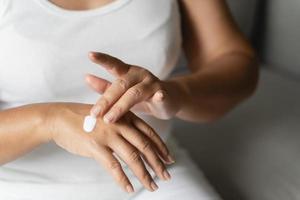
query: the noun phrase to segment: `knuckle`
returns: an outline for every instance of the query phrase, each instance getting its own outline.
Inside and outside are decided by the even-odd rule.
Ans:
[[[95,149],[97,149],[99,147],[98,143],[94,137],[89,137],[88,140],[89,145]]]
[[[117,81],[116,81],[118,85],[123,89],[121,90],[126,90],[127,89],[129,84],[128,81],[121,79],[117,79]]]
[[[145,152],[149,150],[151,150],[151,143],[147,140],[143,140],[142,145],[142,151]]]
[[[149,76],[151,75],[147,76],[144,78],[144,82],[147,83],[154,83],[156,80],[157,79],[153,76]]]
[[[157,157],[155,160],[155,165],[158,171],[163,172],[165,169],[165,167]]]
[[[140,73],[144,75],[144,77],[148,76],[150,73],[147,69],[143,68],[140,67],[139,70],[140,68]]]
[[[115,127],[111,127],[110,129],[112,130],[107,130],[103,131],[101,139],[104,142],[109,146],[111,147],[113,143],[113,141],[117,138],[118,134],[118,133]]]
[[[145,82],[153,83],[157,81],[159,79],[157,77],[152,74],[152,73],[147,71],[144,76],[144,78],[143,78]]]
[[[129,157],[132,162],[136,162],[135,163],[140,161],[140,157],[139,152],[138,152],[135,150],[131,152],[129,156]]]
[[[103,96],[101,101],[100,104],[101,106],[105,107],[109,106],[110,103],[108,99],[106,98],[108,97]]]
[[[146,134],[147,134],[149,138],[154,138],[156,135],[154,131],[151,127],[147,126],[146,129]]]
[[[123,108],[120,106],[115,106],[112,110],[114,111],[112,112],[116,114],[114,115],[118,115],[122,113],[123,112]]]
[[[152,81],[156,81],[157,79],[151,72],[145,69],[144,68],[142,74],[143,72],[143,79],[145,80]]]
[[[148,182],[150,178],[148,172],[147,174],[146,170],[144,170],[141,175],[140,177],[142,181]]]
[[[142,91],[138,88],[133,88],[129,90],[130,95],[135,98],[139,98],[142,94]]]
[[[117,176],[117,182],[118,182],[123,185],[124,185],[128,182],[126,176],[122,175],[118,175],[120,176]]]
[[[108,167],[110,170],[114,170],[122,168],[121,167],[120,163],[117,161],[111,161],[112,162],[109,162]]]
[[[136,66],[132,65],[127,65],[128,69],[128,73],[131,74],[137,73],[136,72],[138,68]]]

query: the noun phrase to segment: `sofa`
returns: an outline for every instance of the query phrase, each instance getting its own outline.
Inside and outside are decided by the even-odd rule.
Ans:
[[[228,0],[228,4],[238,25],[257,49],[261,60],[260,79],[257,90],[253,97],[242,103],[222,119],[216,122],[208,124],[197,124],[185,122],[177,119],[174,120],[174,133],[179,143],[186,148],[202,170],[211,184],[224,200],[300,200],[300,57],[298,53],[300,49],[300,26],[298,20],[300,16],[300,0]]]

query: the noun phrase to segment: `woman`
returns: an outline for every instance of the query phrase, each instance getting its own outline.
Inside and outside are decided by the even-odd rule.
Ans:
[[[143,0],[35,0],[28,1],[9,0],[0,0],[0,122],[0,189],[0,199],[134,199],[218,199],[188,155],[178,147],[170,135],[170,118],[177,117],[184,120],[198,122],[211,122],[221,117],[244,99],[252,94],[256,85],[258,71],[253,50],[234,24],[224,1],[220,0],[205,0],[201,1],[185,0],[180,1],[172,0],[157,1]],[[181,46],[186,57],[191,74],[169,78],[169,74],[175,66],[181,53]],[[82,130],[83,118],[90,113],[98,118],[95,130],[89,135]],[[116,186],[111,177],[113,177],[120,187],[130,194],[125,193]],[[96,91],[89,90],[87,84]],[[100,68],[95,67],[94,63],[99,64]],[[89,60],[86,56],[89,51]]]

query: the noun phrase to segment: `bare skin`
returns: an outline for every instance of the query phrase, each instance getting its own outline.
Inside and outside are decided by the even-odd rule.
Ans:
[[[254,92],[257,83],[258,71],[254,52],[232,21],[227,8],[223,0],[205,0],[201,1],[189,0],[180,0],[183,22],[184,50],[188,60],[188,65],[191,70],[191,74],[164,81],[159,79],[142,67],[124,63],[116,58],[100,53],[92,53],[89,58],[94,62],[100,64],[115,76],[117,81],[112,84],[102,78],[91,75],[86,76],[88,84],[98,92],[104,94],[92,111],[101,116],[98,120],[97,127],[93,134],[89,135],[82,132],[82,120],[92,107],[92,105],[68,103],[56,103],[34,104],[6,110],[0,112],[0,163],[3,164],[11,161],[29,152],[40,145],[52,141],[72,153],[82,156],[91,157],[106,167],[122,188],[129,192],[133,191],[132,185],[122,170],[112,153],[114,152],[124,159],[145,187],[151,191],[156,189],[152,179],[140,158],[144,156],[159,177],[165,180],[170,179],[165,170],[165,163],[171,163],[172,159],[165,145],[153,130],[144,122],[128,110],[133,109],[138,109],[159,118],[168,119],[174,117],[197,122],[204,122],[213,121],[221,117],[243,100]],[[66,9],[79,10],[93,9],[111,3],[113,0],[52,0],[52,2]],[[107,117],[110,112],[112,117]],[[138,124],[132,125],[132,121]]]
[[[169,180],[171,177],[165,167],[165,163],[173,163],[166,146],[155,131],[141,119],[129,112],[117,123],[107,125],[99,117],[96,128],[91,134],[86,134],[82,129],[82,122],[85,116],[91,110],[92,105],[74,103],[47,103],[43,104],[33,104],[5,110],[0,112],[0,165],[13,160],[27,153],[39,145],[52,141],[72,154],[93,158],[107,169],[115,179],[118,184],[128,192],[133,192],[133,187],[123,171],[119,162],[112,154],[114,152],[124,160],[146,188],[151,191],[157,190],[157,186],[149,173],[146,169],[141,157],[145,158],[147,163],[162,180]]]
[[[51,2],[58,6],[68,10],[86,10],[98,8],[110,3],[114,1],[115,0],[50,0],[50,2]]]
[[[254,51],[235,25],[223,0],[205,0],[201,1],[187,0],[180,1],[182,13],[184,50],[191,73],[187,75],[173,78],[170,80],[160,80],[141,66],[136,66],[125,63],[111,56],[100,53],[93,53],[89,56],[93,62],[97,63],[106,69],[116,77],[116,81],[111,83],[101,78],[90,75],[86,77],[88,84],[98,92],[103,94],[92,110],[92,114],[102,116],[104,121],[108,123],[116,122],[120,117],[131,109],[145,112],[162,119],[168,119],[175,117],[194,122],[209,122],[217,120],[234,108],[240,102],[251,95],[255,90],[258,78],[258,67]]]

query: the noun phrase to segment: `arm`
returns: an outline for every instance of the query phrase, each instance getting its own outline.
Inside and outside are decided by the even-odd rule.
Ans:
[[[113,57],[105,54],[99,53],[92,59],[113,74],[119,78],[112,83],[99,77],[92,75],[87,75],[87,81],[94,90],[99,93],[104,93],[92,109],[91,114],[96,116],[101,115],[106,123],[114,123],[130,110],[150,114],[161,119],[169,119],[174,116],[188,121],[199,122],[210,122],[216,120],[224,115],[240,102],[253,93],[256,87],[258,76],[258,69],[255,56],[245,52],[238,51],[229,51],[214,58],[206,63],[194,65],[190,63],[189,65],[193,72],[188,75],[180,76],[164,81],[160,80],[148,71],[141,67],[128,65]],[[197,59],[197,57],[192,58]]]
[[[181,3],[182,12],[184,48],[191,74],[164,81],[160,80],[142,67],[127,64],[116,58],[102,53],[94,53],[90,54],[91,60],[103,67],[109,72],[117,78],[115,82],[111,83],[99,77],[88,75],[87,80],[90,86],[98,92],[103,94],[91,111],[92,114],[103,116],[104,120],[109,123],[115,122],[124,114],[131,109],[148,113],[160,119],[168,119],[175,116],[185,120],[197,122],[207,122],[215,120],[221,117],[244,99],[252,94],[255,90],[258,78],[258,67],[254,51],[233,22],[224,0],[203,0],[199,1],[189,0],[184,0],[179,2]]]
[[[6,110],[0,112],[0,164],[4,164],[17,158],[32,150],[39,145],[51,141],[55,142],[59,146],[71,153],[82,156],[92,158],[98,162],[106,168],[125,191],[129,192],[133,192],[133,187],[123,170],[121,165],[113,153],[119,156],[130,168],[140,181],[148,190],[153,191],[158,188],[145,166],[142,156],[145,158],[146,162],[158,176],[161,180],[169,180],[170,176],[164,164],[171,164],[173,161],[165,144],[153,129],[142,120],[129,111],[118,123],[108,125],[98,118],[97,125],[94,131],[88,134],[82,130],[83,119],[89,112],[91,105],[74,103],[46,103],[44,104],[34,104]]]
[[[254,51],[239,31],[230,15],[224,0],[205,0],[201,1],[185,0],[181,2],[183,21],[184,49],[188,61],[188,65],[193,74],[175,78],[172,80],[180,86],[184,98],[179,111],[176,117],[191,121],[211,121],[221,117],[230,110],[237,104],[254,92],[257,83],[258,75],[258,68]]]
[[[50,139],[49,131],[41,129],[46,126],[43,123],[47,112],[47,105],[29,105],[11,109],[0,111],[0,165],[11,161],[23,155],[32,150],[36,147],[40,145],[49,141]]]

